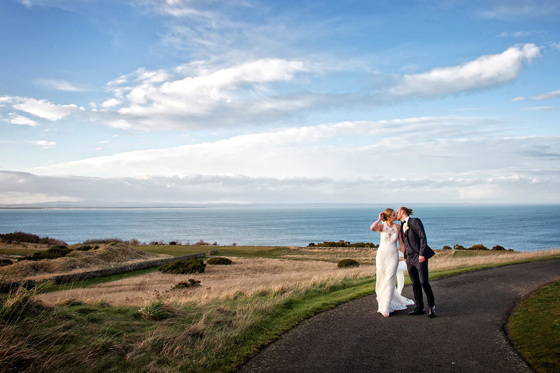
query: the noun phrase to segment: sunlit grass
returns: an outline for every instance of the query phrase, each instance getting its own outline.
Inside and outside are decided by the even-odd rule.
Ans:
[[[76,371],[159,372],[183,371],[196,372],[228,372],[263,345],[306,318],[343,302],[374,292],[375,251],[345,250],[317,251],[286,248],[231,247],[230,256],[234,263],[226,266],[208,265],[205,273],[198,275],[168,275],[153,271],[125,279],[33,296],[1,297],[2,310],[8,309],[19,317],[0,318],[0,365],[22,372],[72,372]],[[560,257],[560,250],[525,253],[498,253],[455,257],[453,252],[440,252],[430,261],[431,277],[435,278],[455,273],[511,263]],[[341,258],[362,258],[360,268],[337,269],[336,261]],[[201,281],[201,287],[171,291],[172,286],[189,278]],[[257,258],[259,252],[265,252],[266,258]],[[220,255],[225,256],[226,250],[219,248]],[[301,260],[289,260],[295,256]]]
[[[514,311],[511,316],[508,324],[509,336],[516,348],[539,373],[560,372],[560,281],[541,288],[533,293],[520,304]]]

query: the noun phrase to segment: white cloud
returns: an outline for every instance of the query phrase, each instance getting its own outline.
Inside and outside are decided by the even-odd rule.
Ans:
[[[51,141],[40,140],[36,141],[30,141],[28,142],[42,147],[45,149],[56,147],[56,143]]]
[[[60,105],[54,104],[46,100],[38,100],[33,98],[21,97],[13,97],[5,96],[0,99],[0,103],[2,106],[9,105],[14,109],[30,114],[37,117],[51,121],[56,121],[64,118],[74,113],[82,112],[86,109],[73,104],[67,105]]]
[[[536,95],[528,97],[517,97],[511,100],[511,102],[515,102],[522,101],[531,100],[536,101],[554,99],[560,98],[560,90],[556,91],[554,91],[538,95]]]
[[[64,80],[44,79],[36,79],[36,83],[41,86],[51,90],[56,90],[70,92],[83,92],[86,90]]]
[[[524,108],[521,110],[528,111],[549,111],[558,110],[558,107],[552,106],[533,106],[535,107],[530,107]]]
[[[382,178],[395,179],[403,178],[416,179],[440,175],[470,172],[484,174],[488,170],[503,169],[513,165],[554,161],[554,151],[542,152],[560,145],[560,139],[556,137],[519,138],[499,136],[500,130],[493,121],[480,118],[458,117],[427,117],[377,121],[344,122],[297,128],[288,128],[238,136],[213,142],[167,148],[123,153],[58,164],[35,169],[42,174],[61,175],[78,175],[86,177],[166,177],[190,175],[242,175],[246,177],[280,179],[288,177],[317,179],[328,178],[333,180]]]
[[[285,96],[270,93],[269,89],[270,85],[292,81],[296,74],[309,71],[302,61],[294,61],[279,59],[261,59],[240,64],[227,68],[201,68],[199,62],[177,68],[174,72],[139,70],[129,76],[122,76],[106,85],[115,97],[104,102],[103,107],[112,107],[121,102],[123,106],[118,110],[119,118],[108,123],[111,127],[126,128],[133,127],[148,130],[176,129],[196,127],[209,122],[216,126],[225,126],[235,121],[235,124],[245,124],[244,120],[249,121],[257,121],[266,116],[280,115],[312,105],[315,97],[298,94]]]
[[[482,10],[481,12],[484,17],[494,19],[502,19],[509,20],[514,19],[541,18],[554,17],[560,13],[560,4],[555,0],[494,0],[492,1],[486,1],[482,2]]]
[[[506,83],[516,78],[521,71],[523,62],[530,62],[540,54],[539,48],[533,44],[524,44],[526,45],[513,47],[500,54],[483,56],[473,61],[458,66],[434,69],[426,73],[404,76],[396,87],[391,88],[388,92],[392,97],[413,96],[432,97],[471,90],[486,88]]]
[[[120,104],[120,101],[114,98],[111,98],[102,103],[101,106],[104,108],[109,108],[117,106]]]
[[[9,118],[5,119],[4,120],[4,121],[12,124],[21,125],[25,125],[35,127],[33,126],[38,126],[39,124],[33,120],[27,117],[13,113],[8,113]]]

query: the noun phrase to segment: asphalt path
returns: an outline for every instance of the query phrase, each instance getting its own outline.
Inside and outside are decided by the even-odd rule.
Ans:
[[[377,303],[374,294],[348,302],[306,320],[257,353],[237,370],[242,373],[255,372],[318,372],[322,373],[371,372],[534,372],[513,347],[507,337],[506,324],[511,311],[530,292],[548,283],[560,280],[560,259],[511,265],[445,277],[431,282],[436,301],[437,318],[430,319],[425,315],[409,316],[407,311],[398,311],[385,318],[376,313]],[[408,284],[402,294],[413,299],[412,288]]]

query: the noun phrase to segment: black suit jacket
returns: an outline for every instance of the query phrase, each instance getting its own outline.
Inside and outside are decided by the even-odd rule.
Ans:
[[[408,230],[404,229],[405,224],[401,224],[401,231],[405,247],[405,258],[411,258],[411,260],[417,260],[418,256],[423,256],[428,259],[435,255],[435,252],[428,246],[425,231],[422,223],[420,219],[410,217],[408,223]]]

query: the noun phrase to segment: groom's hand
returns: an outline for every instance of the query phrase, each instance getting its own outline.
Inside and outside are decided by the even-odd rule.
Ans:
[[[423,256],[419,256],[419,262],[422,263],[425,261],[425,257]]]

